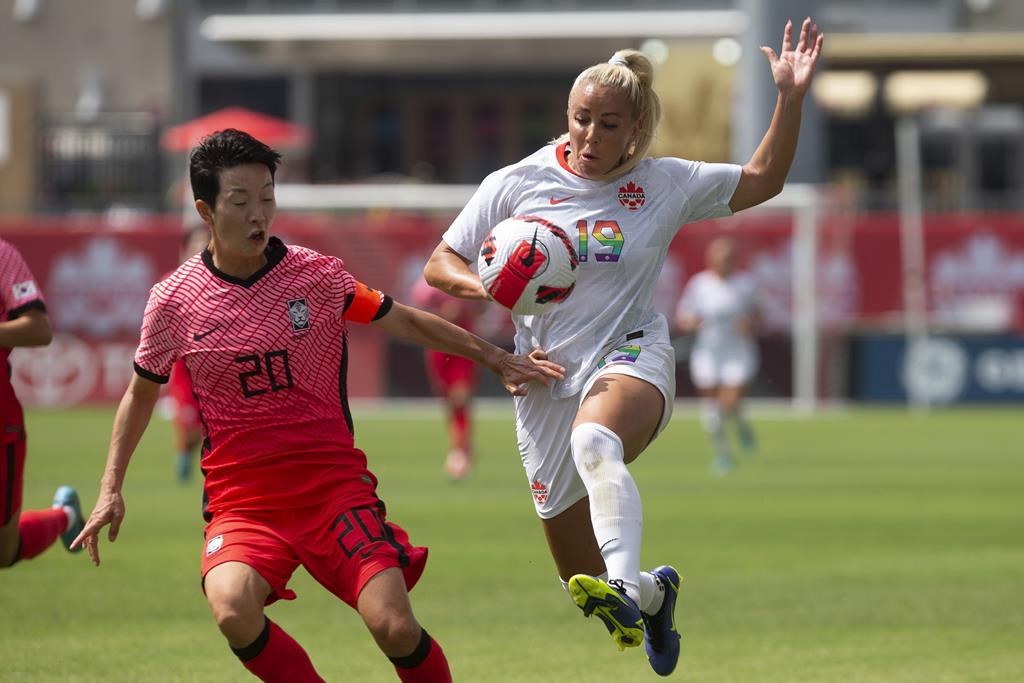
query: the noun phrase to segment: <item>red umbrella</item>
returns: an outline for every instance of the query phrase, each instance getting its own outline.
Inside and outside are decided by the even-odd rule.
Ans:
[[[297,148],[307,146],[311,137],[310,132],[305,126],[240,107],[229,107],[166,129],[161,137],[161,146],[166,150],[173,152],[189,151],[205,136],[213,132],[228,128],[233,128],[244,131],[268,145],[277,148]]]

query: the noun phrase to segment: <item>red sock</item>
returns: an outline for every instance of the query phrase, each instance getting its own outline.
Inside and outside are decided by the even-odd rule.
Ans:
[[[406,657],[394,658],[389,658],[395,666],[396,671],[402,683],[452,683],[452,678],[446,657],[439,644],[431,638],[427,632],[423,629],[420,643],[412,654]]]
[[[269,619],[266,619],[266,624],[262,633],[252,644],[240,649],[231,648],[242,662],[243,666],[262,681],[274,683],[324,683],[324,679],[317,674],[306,652],[294,639]]]
[[[453,442],[457,448],[469,452],[469,426],[468,411],[466,406],[456,407],[452,409],[452,419],[450,428]]]
[[[62,507],[42,510],[29,510],[22,513],[19,521],[20,549],[18,560],[30,559],[38,555],[51,546],[66,529],[68,524],[68,518]]]

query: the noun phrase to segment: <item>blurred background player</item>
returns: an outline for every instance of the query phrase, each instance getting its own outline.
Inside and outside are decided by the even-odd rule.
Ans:
[[[192,390],[192,385],[184,359],[179,358],[172,368],[167,392],[174,429],[175,463],[175,473],[179,481],[184,483],[190,480],[193,467],[193,462],[202,440],[202,428],[198,403]],[[201,223],[190,228],[183,241],[181,256],[182,263],[203,250],[209,242],[209,230]],[[167,277],[172,273],[167,273],[161,280]]]
[[[0,461],[0,568],[9,567],[20,560],[33,558],[49,548],[59,536],[67,549],[81,529],[83,521],[77,492],[70,486],[58,487],[51,509],[21,511],[27,439],[22,408],[12,386],[9,359],[12,347],[46,346],[52,339],[52,332],[42,293],[22,256],[12,244],[0,239],[0,355]]]
[[[495,171],[485,179],[434,250],[423,272],[429,283],[451,294],[472,299],[489,299],[481,281],[469,267],[491,227],[514,215],[537,216],[559,226],[578,226],[579,274],[571,301],[541,316],[514,316],[517,350],[541,347],[566,368],[566,379],[515,400],[518,444],[537,515],[541,518],[551,553],[563,584],[585,617],[598,616],[620,649],[645,644],[649,663],[656,673],[667,677],[676,667],[680,649],[673,613],[681,577],[670,565],[640,571],[643,520],[641,494],[628,468],[670,421],[675,393],[675,358],[665,317],[654,310],[654,292],[670,242],[683,224],[733,213],[762,203],[782,191],[797,147],[803,100],[811,81],[824,39],[808,16],[795,37],[791,21],[785,25],[781,54],[764,46],[777,92],[776,111],[760,144],[746,165],[701,163],[678,158],[647,156],[662,112],[659,98],[653,87],[653,66],[646,54],[626,49],[579,73],[568,94],[567,134],[517,163]]]
[[[287,584],[299,565],[330,592],[356,610],[404,683],[448,683],[452,679],[445,654],[414,617],[408,595],[426,566],[427,548],[412,546],[404,529],[389,521],[364,453],[354,446],[354,429],[347,398],[348,323],[371,324],[402,340],[464,355],[487,365],[513,394],[526,393],[525,383],[562,377],[561,369],[538,354],[513,355],[433,315],[403,305],[355,280],[339,259],[285,243],[270,233],[276,212],[274,176],[281,155],[245,132],[229,129],[208,136],[190,154],[190,174],[196,208],[211,232],[210,246],[153,287],[143,320],[134,374],[117,411],[105,469],[94,510],[72,547],[84,544],[95,564],[100,564],[98,533],[109,524],[108,540],[115,541],[126,512],[122,491],[127,468],[175,361],[184,357],[204,419],[204,490],[205,546],[202,556],[203,590],[219,629],[244,667],[261,680],[290,683],[322,681],[303,647],[264,615],[267,603],[296,597]]]
[[[678,303],[675,318],[677,329],[686,334],[695,333],[689,361],[691,378],[701,397],[701,422],[712,439],[714,450],[712,470],[722,476],[734,468],[734,460],[725,428],[728,421],[735,424],[739,440],[746,451],[752,453],[756,446],[754,433],[742,410],[742,401],[746,386],[757,372],[759,360],[756,336],[760,321],[755,285],[751,276],[736,270],[736,246],[734,240],[722,236],[713,240],[706,249],[706,269],[694,275],[688,282]]]
[[[446,474],[453,480],[461,480],[469,474],[474,464],[474,452],[472,443],[471,400],[477,381],[477,366],[470,359],[425,348],[424,357],[426,370],[433,392],[444,399],[449,437],[449,450],[445,463]],[[451,322],[470,331],[474,331],[474,321],[479,312],[480,303],[450,296],[432,287],[421,278],[414,287],[411,295],[413,304],[422,309],[430,311]]]

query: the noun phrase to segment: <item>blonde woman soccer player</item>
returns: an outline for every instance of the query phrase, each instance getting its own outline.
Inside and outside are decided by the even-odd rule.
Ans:
[[[683,223],[730,214],[766,201],[782,189],[796,150],[802,105],[822,47],[822,36],[808,17],[794,42],[792,23],[786,24],[781,54],[764,47],[778,92],[776,109],[767,133],[750,160],[743,166],[646,157],[660,114],[659,100],[652,88],[652,65],[644,54],[627,49],[579,74],[568,95],[568,133],[523,160],[489,175],[437,245],[424,270],[427,282],[451,294],[472,299],[488,298],[479,278],[469,268],[490,228],[509,216],[529,214],[547,219],[576,235],[580,266],[576,291],[566,303],[546,316],[515,317],[517,349],[543,348],[567,370],[566,379],[515,401],[518,444],[532,494],[559,574],[583,614],[599,616],[620,648],[636,646],[644,639],[650,664],[658,674],[667,675],[676,667],[680,645],[672,614],[680,577],[671,566],[640,572],[642,517],[640,495],[627,467],[669,422],[674,394],[674,356],[665,319],[653,311],[653,294],[668,245]]]

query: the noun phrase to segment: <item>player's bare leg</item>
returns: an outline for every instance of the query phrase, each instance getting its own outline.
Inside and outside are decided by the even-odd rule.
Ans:
[[[449,388],[445,397],[449,423],[450,448],[445,465],[447,475],[453,480],[458,481],[469,475],[473,465],[473,456],[471,440],[469,407],[472,391],[471,386],[463,381],[453,385]]]
[[[193,462],[202,440],[202,431],[196,428],[178,426],[175,430],[175,442],[177,457],[175,464],[175,470],[178,480],[183,483],[188,482],[191,478]]]
[[[272,590],[266,580],[254,568],[239,562],[226,562],[215,567],[208,572],[204,580],[204,587],[208,603],[219,628],[232,648],[241,648],[253,642],[263,629],[264,623],[263,607]]]
[[[265,617],[262,609],[273,589],[254,568],[240,562],[225,562],[208,571],[203,582],[207,600],[218,626],[233,651],[247,669],[263,681],[298,682],[319,682],[323,680],[316,672],[303,648],[278,626]]]
[[[735,424],[740,442],[746,452],[752,455],[756,447],[756,438],[751,427],[742,410],[742,401],[744,393],[744,386],[738,385],[736,386],[722,386],[719,390],[719,403],[724,417],[731,418]]]
[[[721,476],[729,473],[734,468],[734,461],[724,429],[724,416],[719,387],[715,387],[700,389],[701,401],[701,421],[704,428],[711,438],[713,447],[712,471],[717,475]]]
[[[357,600],[357,609],[382,652],[391,660],[400,679],[407,683],[450,683],[451,676],[447,661],[441,648],[419,624],[413,614],[402,572],[396,568],[389,568],[378,573],[366,583]]]
[[[21,514],[15,513],[8,523],[0,527],[0,568],[5,568],[14,564],[17,559],[19,540],[18,524]]]
[[[594,576],[600,576],[606,573],[605,563],[593,532],[588,498],[583,498],[555,517],[541,520],[551,554],[560,577],[566,582],[575,574],[588,574]]]

